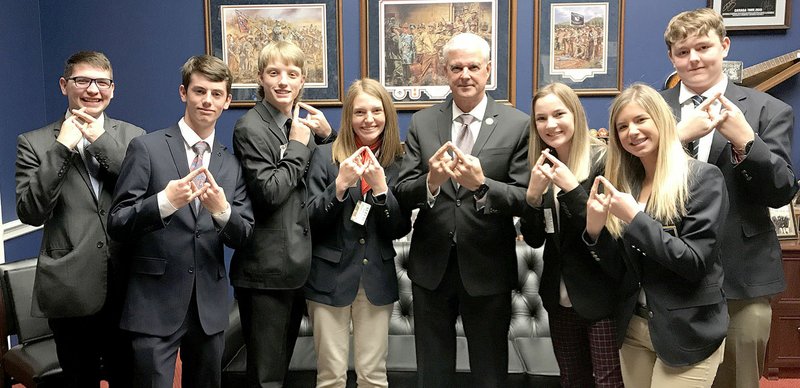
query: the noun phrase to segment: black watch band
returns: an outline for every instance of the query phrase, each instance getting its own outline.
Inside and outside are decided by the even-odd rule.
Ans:
[[[478,200],[482,199],[487,193],[489,189],[489,186],[484,183],[479,186],[473,193],[474,199]]]

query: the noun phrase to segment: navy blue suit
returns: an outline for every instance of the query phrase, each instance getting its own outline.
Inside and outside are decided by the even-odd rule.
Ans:
[[[222,229],[217,225],[206,208],[201,206],[197,212],[192,202],[165,219],[161,218],[156,195],[165,188],[170,181],[180,179],[189,173],[185,146],[179,127],[175,126],[139,137],[132,141],[123,162],[109,218],[109,232],[113,238],[129,243],[125,258],[130,266],[127,293],[120,326],[138,336],[169,337],[187,324],[196,326],[203,333],[189,332],[196,337],[219,335],[227,328],[230,305],[223,247],[239,248],[245,244],[252,232],[253,214],[245,190],[245,182],[239,162],[218,141],[213,144],[208,169],[224,192],[231,209],[230,218]],[[219,340],[212,348],[202,347],[183,352],[184,368],[192,365],[186,357],[202,357],[204,361],[212,361],[218,353],[221,361],[222,344]],[[184,369],[183,377],[202,376],[201,371]],[[199,369],[213,369],[208,373],[214,373],[221,366],[217,365],[194,365]],[[193,342],[184,337],[174,344],[175,351],[179,345]],[[174,357],[165,364],[175,363]]]

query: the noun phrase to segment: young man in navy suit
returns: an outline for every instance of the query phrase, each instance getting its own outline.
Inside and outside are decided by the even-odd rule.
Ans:
[[[235,249],[244,245],[252,232],[253,214],[245,190],[245,182],[239,162],[215,137],[215,124],[220,115],[230,105],[231,74],[226,65],[216,57],[205,55],[190,58],[182,68],[183,81],[179,88],[180,99],[186,104],[184,116],[177,124],[141,137],[132,142],[123,163],[109,219],[109,231],[114,238],[130,244],[125,257],[130,266],[127,293],[120,326],[131,333],[134,355],[134,387],[172,388],[174,368],[178,348],[182,348],[183,386],[215,388],[221,386],[221,361],[224,344],[223,331],[227,328],[230,305],[223,251],[224,245]]]
[[[681,80],[679,85],[661,93],[679,120],[679,134],[689,153],[697,159],[718,166],[724,175],[730,200],[729,212],[721,233],[722,264],[725,273],[723,286],[728,302],[730,320],[725,347],[724,360],[718,371],[714,387],[757,387],[764,367],[765,351],[770,332],[771,314],[770,297],[784,290],[786,285],[781,260],[781,249],[769,217],[768,207],[777,208],[790,202],[797,191],[796,178],[791,166],[790,155],[793,126],[793,112],[790,106],[764,93],[731,83],[721,69],[731,45],[720,15],[708,7],[677,14],[670,22],[664,34],[668,56]]]

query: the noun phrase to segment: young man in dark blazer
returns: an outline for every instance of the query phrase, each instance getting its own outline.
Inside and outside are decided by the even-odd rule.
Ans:
[[[260,53],[258,63],[259,94],[263,99],[237,121],[234,129],[233,142],[234,152],[242,163],[248,193],[253,202],[255,221],[254,236],[244,248],[235,252],[231,262],[231,280],[238,301],[247,352],[247,387],[279,387],[283,385],[305,307],[303,288],[309,274],[311,259],[311,239],[306,205],[307,195],[304,179],[312,153],[318,143],[333,141],[335,136],[323,113],[299,101],[305,78],[304,53],[295,45],[287,41],[277,41],[267,45]],[[309,112],[305,118],[298,116],[301,107]]]
[[[101,362],[106,366],[111,387],[127,386],[131,380],[124,371],[129,369],[129,344],[118,328],[123,270],[113,257],[115,246],[106,233],[106,219],[125,150],[131,139],[144,133],[141,128],[109,117],[104,113],[114,95],[115,86],[110,61],[101,52],[83,51],[74,54],[67,60],[63,75],[59,80],[62,93],[68,98],[68,107],[65,117],[40,129],[21,134],[18,138],[16,169],[17,214],[22,222],[35,226],[44,225],[44,234],[38,259],[31,311],[34,316],[47,318],[54,335],[59,362],[65,376],[65,387],[99,386]]]
[[[731,42],[726,33],[721,16],[708,7],[680,13],[671,20],[664,34],[669,57],[681,79],[680,85],[661,93],[679,120],[679,133],[689,152],[699,160],[717,165],[724,175],[730,200],[729,212],[721,233],[721,256],[724,273],[724,287],[731,319],[725,346],[724,360],[717,373],[714,387],[757,387],[764,366],[765,350],[769,337],[771,321],[770,297],[784,290],[786,285],[781,260],[781,249],[769,217],[768,207],[781,207],[790,202],[797,190],[796,178],[790,163],[790,153],[794,117],[790,106],[766,94],[730,82],[722,71],[722,61],[727,56]]]
[[[244,246],[252,231],[253,217],[240,164],[215,137],[215,125],[218,118],[229,105],[232,76],[226,65],[216,57],[205,55],[190,58],[182,67],[182,83],[178,91],[186,106],[183,118],[175,125],[138,138],[131,142],[123,163],[109,218],[109,231],[113,238],[130,244],[124,255],[130,266],[127,293],[120,326],[131,333],[134,353],[134,387],[172,388],[177,351],[182,348],[183,386],[215,388],[221,386],[221,366],[224,343],[223,331],[227,328],[230,303],[224,259],[224,246],[236,249]]]
[[[497,103],[484,92],[491,70],[488,42],[477,35],[466,33],[454,36],[443,48],[444,64],[452,95],[441,104],[423,110],[413,115],[406,142],[406,151],[396,191],[403,207],[419,209],[411,242],[408,273],[413,285],[416,351],[419,385],[426,388],[455,386],[455,319],[461,314],[468,342],[473,387],[503,387],[507,376],[508,360],[507,337],[511,312],[511,290],[517,278],[515,247],[516,233],[512,217],[522,213],[529,174],[527,155],[530,117],[516,109]]]

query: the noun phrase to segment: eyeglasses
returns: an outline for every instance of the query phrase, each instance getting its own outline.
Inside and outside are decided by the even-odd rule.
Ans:
[[[71,77],[66,80],[72,80],[77,87],[84,89],[89,87],[93,83],[97,84],[98,89],[110,89],[113,84],[113,80],[106,78],[100,78],[76,77]]]

